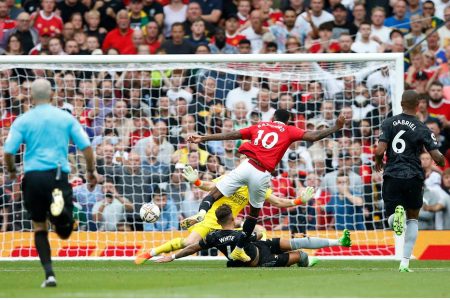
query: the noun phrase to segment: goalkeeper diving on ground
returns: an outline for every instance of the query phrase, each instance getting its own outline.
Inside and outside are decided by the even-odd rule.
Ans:
[[[216,221],[221,225],[222,229],[211,232],[204,239],[197,243],[187,247],[178,253],[171,256],[166,256],[159,259],[155,262],[161,263],[170,262],[176,259],[191,255],[203,249],[216,248],[228,258],[227,267],[287,267],[296,264],[300,267],[309,267],[314,265],[319,261],[315,258],[309,259],[308,254],[298,249],[315,249],[329,246],[333,244],[347,247],[351,246],[350,232],[347,230],[343,230],[343,236],[338,240],[333,240],[317,238],[302,238],[284,239],[276,238],[264,241],[260,240],[261,234],[253,233],[249,243],[243,248],[250,257],[250,261],[246,262],[231,259],[230,254],[236,246],[240,232],[234,229],[234,219],[231,207],[227,204],[223,204],[215,210]]]
[[[205,239],[208,234],[216,230],[222,229],[222,226],[217,222],[217,218],[215,212],[222,204],[226,204],[230,206],[234,218],[248,205],[249,201],[248,186],[242,186],[233,194],[229,197],[224,196],[215,202],[202,221],[192,225],[192,223],[181,223],[183,228],[188,228],[190,233],[188,237],[184,238],[175,238],[153,249],[149,252],[142,253],[136,257],[135,264],[141,264],[155,256],[185,248],[191,245],[196,244],[200,241]],[[308,187],[301,192],[301,197],[294,200],[281,198],[273,195],[271,189],[266,190],[266,200],[273,205],[277,207],[290,207],[302,204],[307,202],[314,196],[314,188]],[[185,168],[183,175],[187,180],[203,190],[208,191],[214,188],[215,184],[223,178],[221,176],[211,182],[199,181],[198,172],[189,166]],[[340,245],[338,240],[327,240],[328,244],[324,243],[322,247]],[[265,236],[265,230],[261,233]],[[246,159],[244,155],[242,159]]]

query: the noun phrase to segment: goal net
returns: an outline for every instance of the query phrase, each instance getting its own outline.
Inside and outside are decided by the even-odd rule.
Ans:
[[[394,237],[388,229],[381,196],[381,175],[373,171],[374,154],[381,123],[388,115],[399,112],[401,94],[403,87],[403,54],[371,54],[303,55],[273,55],[131,56],[65,56],[5,57],[0,61],[1,95],[1,145],[5,141],[11,125],[18,116],[31,109],[30,84],[37,78],[47,78],[54,89],[53,104],[76,117],[90,138],[96,155],[97,170],[103,180],[94,188],[85,183],[85,162],[75,146],[69,144],[69,156],[72,169],[69,178],[73,188],[75,231],[67,242],[59,240],[54,233],[50,234],[52,254],[57,257],[99,258],[132,257],[143,250],[148,250],[175,237],[185,237],[190,233],[180,229],[178,221],[197,212],[199,204],[205,193],[183,179],[182,170],[187,164],[198,170],[202,181],[214,180],[239,164],[238,149],[242,141],[209,142],[198,146],[185,142],[188,135],[227,132],[270,120],[276,108],[288,109],[292,114],[292,124],[306,130],[317,130],[332,126],[339,114],[344,114],[348,120],[343,130],[317,143],[297,142],[290,147],[273,174],[271,188],[273,195],[294,200],[307,185],[316,189],[314,198],[305,205],[289,208],[278,208],[268,203],[264,204],[258,224],[266,228],[269,237],[317,236],[337,239],[344,228],[352,230],[353,248],[332,247],[310,252],[320,256],[355,258],[392,257],[395,253]],[[0,258],[38,257],[34,246],[31,222],[23,204],[19,180],[11,183],[3,166],[0,205]],[[155,224],[145,223],[139,218],[139,210],[143,203],[152,201],[162,209],[161,217]],[[22,170],[24,146],[16,157],[17,166]],[[237,226],[245,218],[245,209],[236,220]],[[214,250],[200,255],[211,256],[218,255]]]

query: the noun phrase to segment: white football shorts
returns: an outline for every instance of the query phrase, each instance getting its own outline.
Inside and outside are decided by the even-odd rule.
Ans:
[[[246,159],[236,168],[226,175],[215,185],[223,195],[228,197],[235,193],[239,188],[246,185],[248,187],[251,206],[257,208],[261,208],[264,203],[267,190],[270,186],[271,174],[267,171],[264,172],[257,169],[252,165],[250,164],[248,159]]]

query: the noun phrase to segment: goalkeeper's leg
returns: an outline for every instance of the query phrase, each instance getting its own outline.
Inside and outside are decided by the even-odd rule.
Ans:
[[[190,217],[188,217],[181,221],[180,224],[181,228],[186,229],[203,220],[205,215],[207,212],[215,202],[223,196],[222,192],[216,187],[214,187],[211,191],[202,201],[199,207],[199,212],[196,214]]]
[[[198,242],[202,239],[201,235],[193,231],[187,238],[176,238],[169,241],[157,247],[153,248],[150,252],[146,252],[142,253],[135,258],[135,264],[139,265],[144,263],[148,260],[155,256],[159,255],[163,253],[167,253],[181,249]]]

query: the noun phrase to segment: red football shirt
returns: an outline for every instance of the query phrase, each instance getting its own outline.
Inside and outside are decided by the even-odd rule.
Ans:
[[[245,143],[239,148],[239,152],[259,162],[267,171],[272,172],[278,164],[291,143],[301,140],[305,133],[305,131],[296,127],[287,125],[283,123],[274,121],[276,122],[261,122],[250,127],[241,129],[242,139],[250,140],[252,142]]]
[[[132,40],[132,35],[134,30],[130,28],[125,35],[121,34],[118,28],[111,31],[107,34],[103,43],[102,49],[105,54],[110,48],[114,48],[118,50],[120,54],[134,54],[135,51]]]
[[[433,117],[438,117],[442,115],[446,117],[448,121],[449,119],[450,121],[450,104],[448,101],[444,100],[442,100],[439,104],[435,104],[430,101],[429,103],[428,110],[429,114]]]
[[[35,29],[37,30],[39,35],[41,36],[45,34],[52,36],[50,37],[56,36],[62,33],[63,29],[63,22],[61,18],[54,13],[53,13],[48,17],[41,11],[37,15],[34,24]]]

